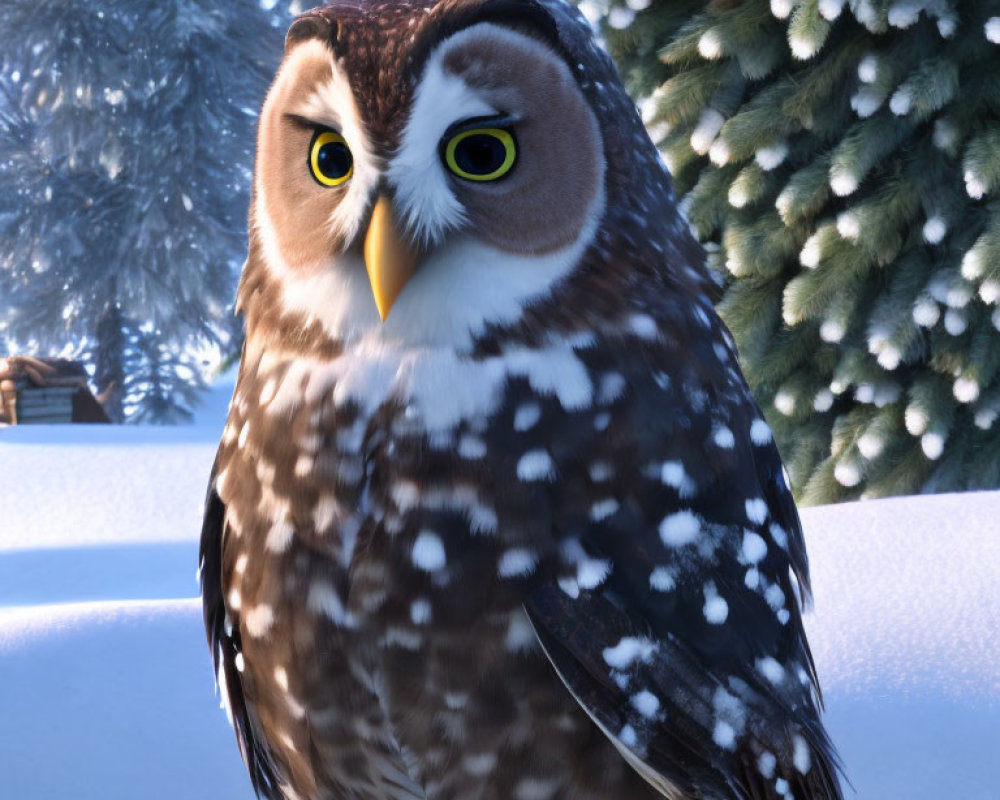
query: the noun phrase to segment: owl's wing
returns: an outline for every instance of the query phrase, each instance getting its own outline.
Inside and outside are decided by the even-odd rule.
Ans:
[[[819,720],[820,692],[799,611],[808,596],[808,570],[801,527],[772,437],[739,372],[727,337],[719,328],[714,348],[690,344],[679,367],[675,349],[644,347],[614,354],[605,360],[628,379],[623,397],[609,408],[603,455],[590,462],[592,481],[551,500],[561,545],[559,566],[536,585],[525,605],[541,645],[569,691],[633,766],[668,798],[706,797],[733,800],[840,800],[837,758]],[[564,448],[562,479],[579,472],[579,437]],[[591,509],[576,508],[585,496]]]
[[[281,797],[271,757],[264,743],[256,733],[244,695],[236,658],[241,651],[239,628],[228,618],[223,599],[222,574],[222,558],[225,533],[225,505],[214,489],[217,463],[213,467],[206,499],[200,545],[199,568],[204,620],[209,647],[212,654],[219,690],[235,731],[240,751],[249,771],[254,790],[260,796],[275,800]]]

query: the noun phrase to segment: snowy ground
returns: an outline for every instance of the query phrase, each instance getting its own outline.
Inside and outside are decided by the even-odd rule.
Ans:
[[[235,800],[252,797],[229,727],[213,696],[211,667],[203,638],[195,578],[200,506],[231,385],[215,393],[197,425],[185,428],[27,427],[0,431],[0,797],[13,800]],[[900,499],[805,510],[804,514],[818,609],[807,621],[828,706],[827,722],[860,800],[1000,800],[1000,492]]]

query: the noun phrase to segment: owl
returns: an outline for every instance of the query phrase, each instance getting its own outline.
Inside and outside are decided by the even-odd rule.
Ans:
[[[820,693],[800,614],[810,591],[802,531],[772,435],[740,373],[732,339],[714,311],[704,258],[672,200],[670,181],[609,59],[578,12],[557,0],[342,0],[298,18],[287,34],[285,57],[260,113],[247,259],[237,297],[247,330],[239,376],[210,482],[201,545],[201,580],[208,640],[241,749],[257,793],[286,800],[840,800],[839,764],[819,719]]]

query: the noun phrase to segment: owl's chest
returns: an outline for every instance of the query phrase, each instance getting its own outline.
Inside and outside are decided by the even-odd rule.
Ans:
[[[255,572],[260,583],[300,585],[310,578],[296,571],[320,569],[334,579],[343,613],[384,625],[422,615],[426,604],[442,596],[440,625],[463,625],[520,594],[524,579],[533,575],[553,544],[552,509],[560,505],[553,493],[576,492],[586,470],[573,468],[587,444],[580,432],[592,431],[589,374],[569,347],[554,353],[471,361],[440,353],[345,357],[323,364],[261,359],[255,370],[245,366],[223,441],[218,489],[227,509],[227,553],[236,583],[247,584]],[[565,408],[570,402],[581,404],[580,411]]]
[[[339,414],[322,433],[313,431],[291,448],[288,435],[260,440],[256,457],[233,456],[226,475],[233,518],[224,558],[224,582],[241,628],[247,696],[268,730],[285,733],[269,743],[300,786],[322,798],[324,784],[335,794],[360,788],[362,796],[385,797],[384,765],[423,782],[460,780],[453,792],[442,789],[437,797],[464,796],[471,782],[496,781],[497,753],[515,741],[527,745],[550,716],[553,724],[576,731],[579,724],[559,695],[521,604],[552,549],[549,509],[534,489],[516,479],[517,459],[490,445],[487,421],[468,420],[446,435],[430,438],[401,407],[383,408],[371,416]],[[465,751],[476,754],[464,772],[444,767]],[[318,749],[324,757],[307,762],[302,754]],[[241,505],[236,486],[252,499]],[[314,774],[315,762],[324,764],[325,775]]]
[[[285,428],[276,427],[228,455],[223,490],[230,532],[226,547],[234,584],[248,584],[252,579],[275,592],[298,593],[348,624],[376,627],[402,638],[401,630],[433,623],[436,629],[464,628],[493,611],[504,612],[518,605],[527,584],[553,543],[548,482],[519,480],[519,449],[490,440],[495,419],[472,416],[447,431],[428,431],[409,407],[388,403],[369,415],[355,408],[318,408],[304,427],[296,414]],[[255,420],[250,416],[248,437],[254,436]]]
[[[581,556],[572,548],[574,533],[591,519],[594,491],[604,491],[611,475],[601,443],[611,417],[610,400],[594,393],[591,375],[569,349],[557,354],[524,356],[455,371],[413,365],[403,385],[356,365],[325,379],[320,371],[258,370],[239,391],[219,462],[224,471],[220,493],[228,510],[222,572],[228,607],[242,635],[244,694],[301,796],[396,796],[378,781],[419,779],[435,798],[515,796],[514,778],[528,758],[556,776],[536,779],[558,787],[587,748],[591,729],[544,659],[522,605],[537,580],[562,580],[563,559]],[[574,588],[579,565],[570,565],[567,586]],[[372,390],[378,402],[356,400]]]

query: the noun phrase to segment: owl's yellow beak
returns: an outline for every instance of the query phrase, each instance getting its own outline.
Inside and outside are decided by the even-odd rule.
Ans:
[[[380,318],[384,322],[399,294],[415,270],[419,256],[415,249],[406,242],[395,217],[391,203],[385,195],[379,195],[372,213],[364,244],[364,257],[371,286]]]

